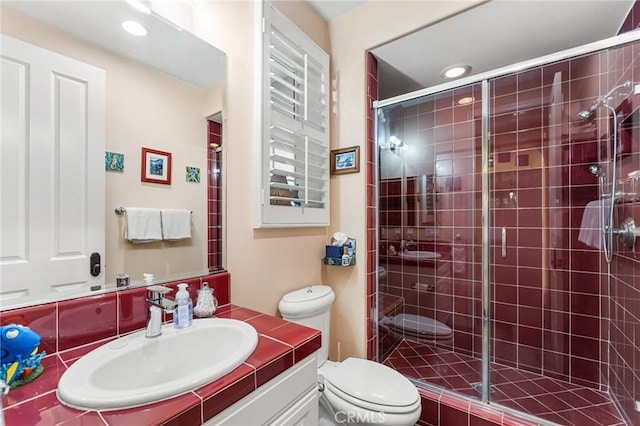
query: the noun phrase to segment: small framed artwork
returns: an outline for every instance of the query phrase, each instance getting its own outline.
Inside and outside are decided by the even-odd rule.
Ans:
[[[186,168],[186,180],[187,182],[198,183],[200,182],[200,168],[191,166],[185,166]]]
[[[124,153],[119,153],[107,151],[105,153],[105,170],[107,171],[120,172],[124,172]]]
[[[142,147],[141,181],[146,182],[171,185],[171,161],[172,157],[171,153]]]
[[[330,159],[331,163],[330,170],[332,175],[355,173],[359,172],[359,146],[355,146],[346,148],[334,150],[331,151]]]

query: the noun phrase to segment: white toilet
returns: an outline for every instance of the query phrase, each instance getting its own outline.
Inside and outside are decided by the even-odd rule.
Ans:
[[[420,343],[431,344],[435,342],[445,346],[451,346],[453,343],[453,331],[449,326],[437,320],[427,317],[419,315],[402,313],[389,318],[386,317],[381,320],[380,324],[386,326],[400,339],[412,340]]]
[[[319,382],[324,382],[324,388],[320,395],[320,425],[340,424],[409,426],[416,424],[421,412],[421,401],[418,391],[412,383],[398,372],[386,366],[372,361],[356,358],[349,358],[341,362],[328,361],[329,332],[330,328],[330,311],[335,295],[330,287],[323,285],[314,285],[288,293],[280,300],[279,309],[284,319],[317,329],[322,332],[322,341],[318,356]]]

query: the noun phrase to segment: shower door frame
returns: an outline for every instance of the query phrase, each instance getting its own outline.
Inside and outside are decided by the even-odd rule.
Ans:
[[[481,117],[482,129],[482,163],[481,182],[482,218],[481,222],[482,230],[482,277],[481,281],[482,307],[482,353],[481,402],[490,403],[490,352],[491,348],[490,331],[491,314],[490,309],[491,298],[490,253],[490,172],[489,166],[490,148],[489,141],[490,137],[489,116],[489,80],[534,67],[543,65],[635,42],[640,41],[640,30],[637,30],[547,55],[535,58],[450,82],[381,100],[374,101],[372,105],[374,112],[375,157],[376,171],[375,175],[376,183],[376,200],[379,199],[378,187],[379,177],[378,167],[379,163],[379,156],[377,147],[378,111],[382,108],[411,100],[473,84],[481,83],[482,97],[482,113]],[[374,272],[379,268],[379,256],[375,256]],[[376,241],[380,240],[380,227],[376,225]],[[379,294],[379,285],[378,274],[376,274],[376,294]],[[375,306],[374,318],[378,317],[378,302]],[[376,352],[379,357],[379,342],[376,342]],[[496,404],[508,411],[516,410]],[[378,214],[379,207],[376,202],[376,209]]]

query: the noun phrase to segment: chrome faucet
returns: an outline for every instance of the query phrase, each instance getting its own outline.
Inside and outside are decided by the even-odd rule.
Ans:
[[[177,305],[175,301],[165,298],[164,295],[174,290],[163,286],[162,286],[156,285],[147,287],[147,296],[146,303],[148,306],[148,311],[145,337],[149,338],[156,337],[162,334],[161,325],[162,327],[162,312],[163,310],[168,313],[173,311]]]

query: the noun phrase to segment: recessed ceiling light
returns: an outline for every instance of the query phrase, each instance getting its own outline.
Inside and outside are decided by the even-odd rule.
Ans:
[[[474,100],[474,98],[469,96],[468,97],[464,97],[459,99],[458,102],[459,105],[466,105],[472,103]]]
[[[123,28],[124,29],[131,34],[137,36],[143,36],[147,35],[147,31],[146,28],[139,23],[135,21],[125,21],[121,24]]]
[[[454,65],[444,69],[441,74],[444,78],[451,79],[460,77],[468,74],[471,70],[471,66],[467,65]]]

